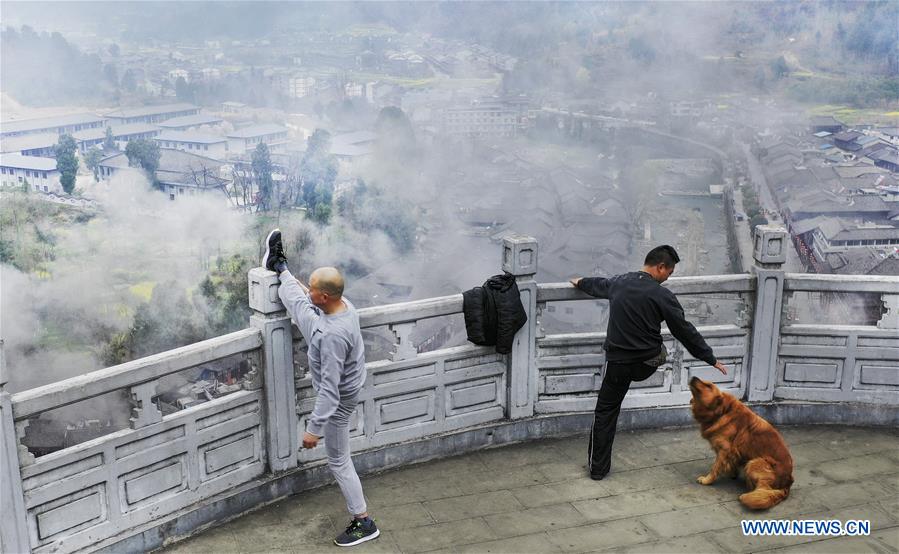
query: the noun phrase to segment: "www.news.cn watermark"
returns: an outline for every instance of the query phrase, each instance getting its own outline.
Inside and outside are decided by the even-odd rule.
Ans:
[[[808,520],[741,520],[742,535],[749,536],[870,536],[870,520],[864,520],[819,520],[812,519]]]

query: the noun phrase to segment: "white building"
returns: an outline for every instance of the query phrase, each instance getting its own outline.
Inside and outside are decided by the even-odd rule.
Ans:
[[[78,113],[66,115],[31,119],[0,121],[0,138],[36,134],[44,134],[51,133],[59,135],[94,128],[103,128],[106,124],[105,118],[91,113]]]
[[[170,104],[127,108],[121,108],[108,113],[104,116],[112,123],[124,124],[133,123],[159,123],[173,118],[185,116],[195,115],[199,113],[199,108],[191,104],[185,103]]]
[[[487,137],[492,138],[503,137],[510,138],[515,136],[528,125],[528,104],[526,100],[520,99],[484,98],[467,104],[446,108],[443,113],[443,131],[451,136],[464,137]]]
[[[277,89],[283,94],[291,98],[303,98],[314,93],[316,84],[316,79],[308,76],[300,76],[279,75],[272,77]]]
[[[366,88],[364,84],[355,82],[349,82],[344,85],[344,91],[345,97],[350,98],[362,97],[365,96],[365,90]]]
[[[219,79],[221,76],[221,71],[217,68],[212,68],[208,67],[200,70],[200,72],[204,80],[210,80]]]
[[[236,154],[244,153],[253,150],[260,143],[266,143],[270,151],[274,152],[283,151],[289,142],[288,137],[288,129],[282,126],[273,124],[260,124],[238,129],[227,135],[229,151]]]
[[[1,154],[0,159],[0,182],[5,187],[16,187],[23,186],[26,182],[33,191],[60,193],[64,192],[60,183],[60,176],[55,159],[31,156],[23,156],[19,154]]]
[[[12,153],[27,156],[55,157],[55,148],[61,136],[54,133],[44,133],[42,134],[33,134],[3,138],[0,142],[0,152],[5,153]]]
[[[378,137],[376,133],[369,131],[359,131],[349,133],[339,134],[332,137],[330,153],[334,155],[340,163],[342,172],[352,172],[359,163],[367,161],[371,156],[374,151],[376,141]]]
[[[223,176],[223,167],[226,163],[205,156],[176,149],[162,148],[160,152],[160,161],[155,177],[161,190],[167,194],[171,201],[179,197],[208,193],[223,195],[229,180]],[[102,160],[99,165],[101,179],[108,180],[113,176],[122,172],[141,172],[138,168],[131,167],[125,154],[119,153]]]
[[[233,101],[227,101],[223,102],[221,106],[222,112],[229,113],[239,113],[247,107],[244,103]]]
[[[160,148],[168,148],[197,153],[212,158],[222,159],[227,156],[229,149],[228,138],[200,132],[186,131],[164,130],[155,139]]]
[[[157,124],[157,126],[163,129],[184,131],[204,126],[217,126],[224,122],[221,118],[205,114],[196,114],[168,119]]]
[[[168,77],[174,82],[179,78],[183,78],[186,82],[189,81],[189,74],[187,70],[181,69],[176,69],[168,71]]]
[[[130,124],[114,125],[109,127],[112,133],[113,139],[117,148],[123,151],[126,147],[128,142],[139,139],[150,140],[159,134],[160,130],[157,126],[143,123],[132,123]],[[83,152],[92,147],[101,145],[105,142],[106,136],[106,129],[91,129],[89,130],[77,132],[72,134],[80,148]]]

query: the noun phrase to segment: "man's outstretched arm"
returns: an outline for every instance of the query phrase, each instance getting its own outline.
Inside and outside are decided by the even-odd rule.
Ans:
[[[278,294],[287,311],[299,328],[304,338],[309,342],[320,315],[319,311],[310,301],[308,295],[308,287],[291,274],[288,269],[279,274],[281,285],[278,289]]]
[[[604,299],[608,299],[610,284],[610,280],[602,277],[594,277],[582,278],[578,277],[570,279],[571,284],[580,290],[592,296]]]
[[[683,309],[676,297],[669,291],[661,300],[662,313],[669,329],[677,340],[681,342],[691,355],[713,366],[723,374],[727,374],[727,367],[715,357],[712,349],[695,327],[685,317]]]

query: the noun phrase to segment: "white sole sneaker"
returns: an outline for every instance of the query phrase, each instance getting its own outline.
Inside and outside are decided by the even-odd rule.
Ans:
[[[370,534],[351,543],[343,544],[337,543],[335,538],[334,544],[340,547],[351,547],[376,538],[380,536],[380,530],[376,529],[374,533]]]
[[[266,262],[270,254],[270,241],[272,236],[276,233],[280,233],[280,229],[273,229],[267,236],[265,242],[265,250],[261,260],[261,267],[266,268]]]

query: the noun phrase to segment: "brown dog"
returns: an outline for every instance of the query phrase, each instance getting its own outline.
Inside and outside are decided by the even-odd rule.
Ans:
[[[700,425],[702,435],[710,444],[716,453],[716,458],[708,474],[696,479],[700,484],[711,485],[722,473],[736,478],[740,469],[744,471],[747,486],[753,490],[738,497],[742,504],[752,509],[768,509],[788,497],[792,481],[793,462],[787,446],[778,431],[768,422],[753,412],[735,397],[720,390],[715,384],[693,377],[689,384],[692,393],[691,406],[693,416]]]

